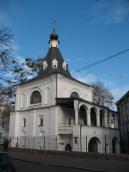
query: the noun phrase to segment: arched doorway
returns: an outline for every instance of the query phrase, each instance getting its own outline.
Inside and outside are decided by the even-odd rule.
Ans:
[[[68,152],[72,151],[72,146],[69,144],[68,143],[65,147],[65,151],[70,151]]]
[[[104,114],[105,116],[104,112],[105,114],[104,110],[100,110],[100,127],[105,127],[104,121],[105,119]]]
[[[91,118],[91,126],[97,126],[96,115],[96,109],[95,108],[91,108],[91,114],[90,112]]]
[[[94,137],[90,139],[88,146],[88,151],[91,152],[98,152],[98,146],[100,143],[99,139],[96,137]]]
[[[115,153],[113,154],[119,153],[119,142],[117,138],[115,136],[112,141],[112,153]]]
[[[87,107],[86,109],[85,105],[81,105],[79,111],[79,123],[82,125],[87,125],[87,115],[86,111]]]

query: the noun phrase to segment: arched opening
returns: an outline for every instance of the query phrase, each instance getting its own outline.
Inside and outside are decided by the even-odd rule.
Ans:
[[[79,98],[79,94],[76,92],[72,92],[70,96],[70,98]]]
[[[81,107],[80,105],[79,114],[79,123],[82,125],[87,125],[87,117],[86,108],[83,104]]]
[[[107,118],[107,126],[110,127],[110,115],[108,113]]]
[[[100,127],[105,127],[104,121],[105,119],[104,114],[105,116],[104,111],[105,110],[100,110]]]
[[[119,142],[117,138],[115,136],[112,141],[112,153],[114,153],[115,154],[119,152]]]
[[[96,137],[95,137],[91,138],[91,140],[89,142],[88,147],[88,151],[91,152],[98,152],[98,146],[100,142],[98,138]]]
[[[96,113],[96,109],[95,108],[91,108],[91,114],[90,112],[91,118],[91,126],[97,126]]]
[[[41,95],[39,91],[34,91],[31,96],[30,103],[31,104],[41,103]]]
[[[114,123],[115,125],[115,118],[113,114],[111,116],[111,128],[114,128],[115,127]]]
[[[70,151],[68,152],[72,151],[72,146],[69,144],[68,143],[65,147],[65,151]]]

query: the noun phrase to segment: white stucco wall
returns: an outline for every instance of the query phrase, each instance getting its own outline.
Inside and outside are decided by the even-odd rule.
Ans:
[[[71,93],[73,92],[77,92],[79,95],[79,97],[85,100],[92,102],[93,87],[91,87],[87,85],[80,83],[74,80],[72,80],[61,75],[58,75],[58,81],[57,85],[58,89],[58,97],[70,97]]]
[[[35,107],[44,107],[53,105],[55,104],[56,88],[55,90],[56,82],[55,75],[48,77],[47,78],[35,81],[18,86],[16,93],[16,104],[15,109],[16,111],[19,110],[33,109]],[[39,91],[42,97],[42,102],[36,105],[34,105],[30,104],[30,98],[34,90],[35,92],[36,90]]]
[[[59,74],[56,76],[55,74],[46,78],[35,81],[22,85],[17,88],[16,97],[16,102],[15,113],[11,114],[10,121],[10,128],[9,137],[22,137],[22,140],[15,140],[13,143],[14,147],[17,142],[22,148],[25,144],[27,148],[32,148],[41,149],[41,147],[45,149],[52,150],[65,150],[66,144],[72,144],[72,151],[80,151],[80,141],[79,142],[80,134],[80,126],[75,124],[75,112],[74,108],[71,108],[59,106],[56,105],[56,96],[59,98],[69,98],[72,92],[77,92],[79,95],[79,97],[90,102],[92,102],[93,87],[83,84],[71,79],[65,77]],[[99,146],[99,152],[103,152],[104,148],[104,138],[106,134],[107,140],[107,144],[110,146],[107,148],[108,152],[112,152],[111,143],[114,136],[119,137],[118,131],[113,129],[98,127],[83,126],[81,129],[81,138],[83,139],[81,142],[82,143],[81,147],[82,151],[86,152],[86,136],[87,138],[87,144],[92,137],[100,138],[101,143]],[[30,98],[33,91],[37,90],[40,92],[42,99],[41,103],[35,104],[30,104]],[[85,105],[89,110],[92,106],[92,104],[87,104],[86,102],[82,102],[78,101],[80,102],[78,106]],[[39,119],[43,117],[43,126],[39,126]],[[26,138],[31,136],[33,140],[26,143]],[[74,144],[74,137],[78,137],[78,144]],[[23,121],[24,117],[26,120],[26,127],[23,127]],[[69,119],[71,119],[71,123],[69,126]],[[97,108],[99,112],[101,108]]]
[[[119,137],[119,131],[117,129],[113,129],[98,127],[90,127],[86,126],[80,127],[80,125],[74,125],[73,128],[73,138],[77,137],[78,139],[78,144],[75,144],[73,140],[73,147],[74,151],[80,151],[80,145],[81,143],[81,148],[83,152],[88,152],[88,144],[91,138],[95,137],[99,139],[100,143],[98,145],[98,152],[103,153],[105,153],[105,145],[106,147],[107,153],[112,153],[112,142],[113,138],[117,138],[118,140],[118,142],[120,142]],[[118,147],[117,153],[120,153],[120,149]],[[106,140],[106,146],[105,143],[105,138]],[[81,131],[81,135],[80,137],[80,133]],[[81,136],[81,140],[80,142],[80,138]],[[87,149],[86,147],[87,145]]]

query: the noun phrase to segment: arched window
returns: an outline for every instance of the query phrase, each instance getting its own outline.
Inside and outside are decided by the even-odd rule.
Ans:
[[[104,110],[100,110],[100,127],[105,127],[105,115],[104,112],[105,114]]]
[[[97,126],[96,111],[96,109],[95,108],[91,108],[91,113],[90,111],[91,119],[91,126]]]
[[[39,91],[34,91],[31,96],[30,103],[31,104],[41,103],[41,95]]]
[[[58,63],[57,59],[53,59],[52,61],[52,65],[53,69],[56,69],[58,65]]]
[[[79,98],[79,94],[76,92],[72,92],[70,96],[70,98]]]
[[[79,123],[82,125],[87,125],[87,115],[86,106],[85,105],[81,105],[79,111]]]
[[[46,70],[48,66],[48,64],[46,60],[44,61],[43,62],[43,70]]]

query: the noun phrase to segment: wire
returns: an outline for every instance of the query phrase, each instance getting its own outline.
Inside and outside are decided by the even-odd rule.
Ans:
[[[129,47],[128,49],[123,50],[110,56],[104,58],[95,62],[85,66],[76,71],[77,72],[79,72],[85,69],[87,69],[101,63],[109,60],[116,57],[117,56],[118,56],[129,51]]]

